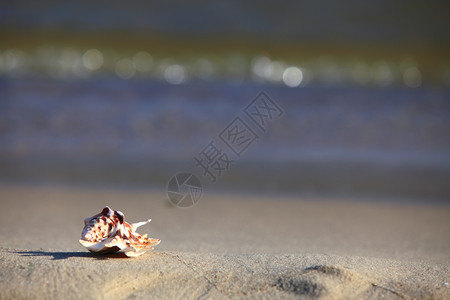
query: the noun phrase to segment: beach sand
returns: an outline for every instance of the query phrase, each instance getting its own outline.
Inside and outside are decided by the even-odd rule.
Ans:
[[[161,192],[146,190],[42,186],[2,185],[0,189],[0,299],[220,299],[224,298],[341,299],[450,299],[450,207],[446,205],[430,205],[425,198],[419,203],[368,201],[353,199],[325,199],[268,195],[204,194],[198,204],[188,209],[173,208]],[[92,255],[78,243],[85,218],[99,212],[106,205],[123,212],[127,221],[134,222],[152,218],[152,222],[137,231],[162,240],[154,251],[137,258],[126,258],[122,255]]]

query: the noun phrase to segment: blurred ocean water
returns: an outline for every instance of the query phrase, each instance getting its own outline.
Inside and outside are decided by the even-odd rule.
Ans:
[[[229,1],[222,3],[171,1],[111,3],[99,3],[83,5],[76,1],[58,1],[48,0],[37,3],[22,0],[0,4],[0,74],[16,76],[45,74],[55,78],[85,78],[91,75],[114,75],[124,79],[135,77],[156,79],[160,77],[172,83],[180,83],[195,79],[220,79],[240,82],[250,80],[265,83],[284,83],[289,86],[313,83],[334,85],[385,86],[400,85],[417,88],[423,85],[450,87],[450,20],[447,1],[399,1],[395,3],[385,0],[368,3],[354,0],[317,2],[313,1],[264,1]]]
[[[221,82],[172,85],[158,81],[141,80],[125,81],[115,78],[99,78],[87,80],[64,81],[51,79],[5,79],[0,80],[0,177],[4,180],[19,180],[93,183],[97,182],[163,186],[173,172],[187,170],[202,174],[202,170],[196,168],[193,159],[235,116],[242,115],[242,110],[262,89],[284,109],[284,115],[270,124],[266,133],[255,130],[260,137],[231,167],[215,186],[245,188],[266,188],[276,190],[297,190],[311,192],[328,192],[409,195],[448,197],[449,193],[450,157],[450,94],[448,90],[438,89],[313,87],[293,88],[268,85],[227,83]]]
[[[193,159],[237,116],[243,116],[243,108],[262,90],[284,109],[283,116],[272,121],[265,132],[255,128],[258,138],[231,166],[211,188],[267,190],[289,192],[431,197],[450,199],[450,21],[447,1],[378,1],[369,3],[358,1],[265,1],[189,2],[177,1],[97,3],[87,6],[74,1],[41,1],[37,3],[22,0],[0,3],[0,182],[49,182],[151,186],[163,189],[174,172],[187,171],[197,174],[205,185],[210,183]]]

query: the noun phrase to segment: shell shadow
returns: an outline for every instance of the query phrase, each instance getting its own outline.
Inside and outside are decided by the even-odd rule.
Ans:
[[[19,254],[23,256],[41,256],[52,257],[53,260],[59,260],[66,259],[74,257],[83,258],[87,258],[103,260],[112,259],[119,259],[128,258],[124,253],[108,254],[95,254],[88,252],[66,252],[62,251],[58,252],[50,251],[13,251],[13,253]]]

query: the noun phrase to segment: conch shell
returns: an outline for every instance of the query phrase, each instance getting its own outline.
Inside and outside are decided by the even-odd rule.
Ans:
[[[100,213],[84,220],[85,227],[83,229],[79,242],[90,251],[98,254],[114,253],[119,251],[124,252],[127,257],[136,257],[145,253],[146,251],[153,250],[153,247],[160,243],[159,239],[148,238],[147,234],[141,235],[135,232],[138,227],[150,222],[151,220],[130,224],[124,221],[124,216],[122,212],[113,210],[106,205]]]

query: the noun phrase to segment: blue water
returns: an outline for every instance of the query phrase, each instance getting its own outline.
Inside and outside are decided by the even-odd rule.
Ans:
[[[64,81],[49,79],[1,79],[0,84],[0,160],[2,178],[36,178],[45,177],[70,181],[74,178],[87,178],[85,172],[96,178],[106,178],[113,173],[124,173],[111,181],[133,181],[133,176],[138,173],[145,177],[157,172],[189,167],[195,170],[193,159],[211,140],[220,142],[217,135],[237,116],[245,118],[242,110],[262,89],[284,110],[284,114],[268,124],[266,133],[253,128],[260,138],[238,158],[227,180],[232,181],[242,175],[242,186],[253,176],[251,170],[265,168],[272,174],[266,178],[306,178],[290,185],[299,186],[313,176],[315,181],[333,175],[333,182],[345,176],[349,187],[359,175],[375,172],[377,181],[400,179],[413,173],[416,179],[401,183],[407,187],[428,177],[433,183],[432,191],[445,196],[450,170],[450,91],[442,89],[413,89],[399,88],[373,89],[311,86],[300,88],[277,87],[252,84],[233,84],[221,82],[172,85],[157,81],[137,80],[125,81],[114,78],[95,78],[90,80]],[[76,175],[70,175],[75,166],[87,166],[76,171]],[[312,171],[307,174],[298,173],[306,166]]]
[[[1,81],[0,141],[3,155],[12,155],[20,148],[31,155],[60,155],[91,156],[101,149],[101,155],[125,156],[130,155],[184,156],[185,152],[195,152],[201,146],[201,142],[216,136],[261,91],[266,91],[269,96],[284,109],[285,114],[270,124],[268,132],[259,141],[256,152],[262,155],[279,151],[295,159],[311,150],[318,156],[322,153],[341,155],[348,153],[379,157],[399,154],[399,159],[406,158],[415,154],[448,160],[450,145],[450,92],[442,89],[376,89],[305,87],[296,89],[248,84],[236,85],[225,83],[198,83],[176,86],[154,81],[127,81],[111,78],[86,81],[59,81],[48,79],[5,79]]]

